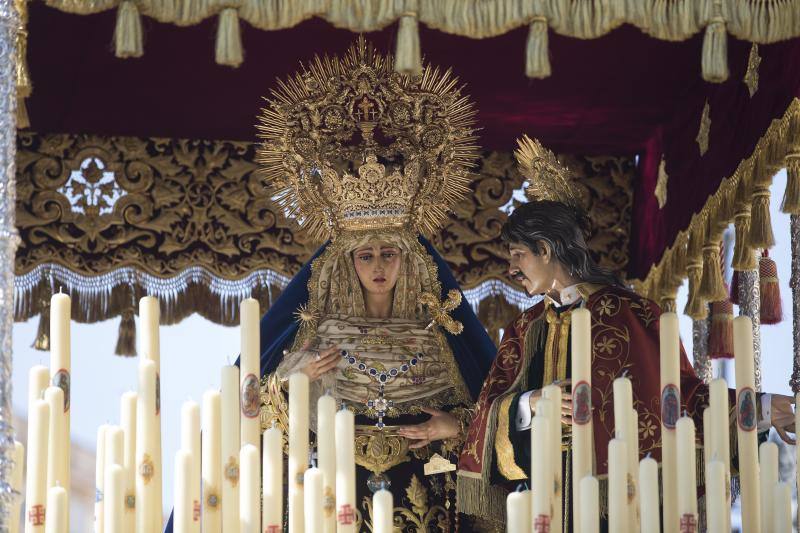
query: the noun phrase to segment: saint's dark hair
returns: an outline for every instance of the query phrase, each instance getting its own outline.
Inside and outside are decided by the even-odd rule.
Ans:
[[[547,243],[552,251],[554,257],[576,278],[583,282],[625,287],[619,277],[609,270],[599,266],[591,256],[585,238],[589,225],[588,217],[581,211],[560,202],[543,200],[530,202],[516,207],[501,229],[501,238],[508,243],[521,244],[530,249],[534,254],[539,255],[541,243]]]

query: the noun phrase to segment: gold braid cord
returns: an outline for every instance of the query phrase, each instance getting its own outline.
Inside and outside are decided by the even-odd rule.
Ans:
[[[462,295],[457,289],[451,289],[448,293],[447,297],[443,302],[439,302],[438,298],[433,294],[428,292],[421,294],[419,300],[422,305],[426,306],[433,320],[428,327],[431,327],[434,323],[439,325],[449,333],[455,335],[460,334],[463,330],[463,324],[453,318],[448,314],[459,306],[462,300]]]
[[[518,147],[515,154],[521,172],[530,182],[525,192],[528,200],[546,200],[562,202],[573,207],[580,207],[580,201],[573,185],[570,171],[557,160],[555,154],[546,148],[537,140],[525,135],[518,140]]]
[[[450,206],[470,192],[469,184],[474,177],[470,174],[478,154],[474,133],[475,109],[467,97],[461,95],[458,79],[449,71],[426,65],[419,76],[406,76],[394,72],[392,55],[382,56],[361,37],[342,57],[316,57],[292,77],[278,83],[260,117],[258,128],[262,142],[257,155],[264,179],[272,190],[274,198],[287,214],[295,216],[313,238],[335,237],[341,231],[390,228],[407,228],[430,234],[446,219]]]

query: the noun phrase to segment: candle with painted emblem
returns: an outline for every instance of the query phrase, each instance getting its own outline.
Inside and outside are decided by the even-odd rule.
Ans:
[[[326,394],[319,398],[317,406],[317,447],[318,465],[323,477],[323,520],[321,532],[326,533],[336,533],[335,495],[336,471],[335,441],[335,432],[334,423],[336,411],[336,403],[332,395]]]
[[[561,420],[562,388],[556,385],[549,385],[543,388],[543,397],[550,400],[548,413],[548,421],[550,425],[548,436],[548,441],[550,445],[549,457],[553,465],[561,464],[562,451],[561,447],[562,441],[562,424]],[[562,497],[563,489],[563,473],[561,467],[553,467],[551,473],[553,479],[551,504],[553,508],[551,519],[551,530],[556,531],[562,531],[563,503]]]
[[[662,475],[663,519],[663,533],[676,533],[679,529],[679,524],[677,506],[677,489],[676,464],[677,458],[675,426],[680,415],[680,407],[681,403],[679,374],[680,358],[680,343],[678,317],[676,313],[663,313],[660,318],[660,377],[661,397],[660,401],[661,415]]]
[[[122,395],[120,409],[120,421],[124,435],[123,460],[125,495],[124,499],[123,526],[122,533],[133,533],[135,526],[136,450],[136,414],[137,392],[128,391]]]
[[[551,448],[549,435],[551,426],[548,416],[550,409],[551,400],[543,398],[538,401],[536,413],[532,420],[531,429],[531,469],[532,491],[532,504],[531,521],[534,525],[534,531],[539,531],[535,528],[549,528],[551,524],[552,504],[553,462],[550,458]]]
[[[136,413],[137,418],[136,441],[136,476],[135,495],[136,533],[148,533],[160,530],[160,507],[158,498],[159,493],[156,489],[156,484],[161,478],[159,472],[161,467],[156,450],[158,445],[157,388],[157,381],[156,362],[146,359],[140,359],[139,366],[139,386]]]
[[[124,523],[123,519],[124,507],[124,469],[120,464],[116,463],[110,464],[108,460],[105,472],[104,491],[104,517],[105,521],[104,528],[104,533],[122,533]],[[109,455],[107,449],[106,453],[107,459]]]
[[[58,479],[60,484],[67,492],[67,516],[69,512],[70,462],[71,451],[70,434],[71,362],[71,298],[67,295],[62,293],[52,294],[50,305],[50,384],[63,390],[63,396],[62,417],[60,435],[51,438],[59,443],[59,453],[64,459],[59,465]],[[53,416],[53,410],[51,405],[51,419]]]
[[[687,416],[682,416],[676,426],[677,459],[678,469],[677,477],[678,487],[678,502],[679,522],[682,532],[687,526],[691,532],[696,530],[698,517],[696,471],[696,461],[695,428],[693,420]]]
[[[141,336],[140,337],[140,360],[151,360],[155,365],[155,421],[153,427],[154,434],[152,438],[152,461],[158,467],[153,470],[153,504],[154,510],[151,515],[155,532],[161,530],[163,508],[162,503],[162,472],[161,467],[162,463],[160,401],[160,309],[158,299],[152,296],[147,296],[140,299],[139,310]]]
[[[579,490],[581,494],[581,508],[578,515],[575,518],[577,526],[576,533],[599,533],[599,483],[596,477],[592,476],[587,476],[580,480]]]
[[[251,444],[245,444],[240,451],[241,478],[240,521],[240,533],[260,533],[261,525],[260,492],[259,485],[260,476],[259,458],[259,449]],[[309,529],[306,531],[319,531],[319,529]]]
[[[734,340],[736,393],[736,409],[739,468],[741,485],[742,527],[743,531],[757,531],[761,524],[761,514],[759,488],[757,424],[752,324],[749,317],[741,316],[734,319]]]
[[[289,533],[301,533],[305,530],[304,523],[303,500],[303,475],[307,467],[309,452],[309,443],[308,439],[309,427],[309,379],[304,373],[294,373],[289,378],[289,443],[288,474],[287,478],[288,488]],[[337,430],[337,445],[338,443],[338,428]]]
[[[62,487],[56,486],[48,489],[47,493],[46,522],[45,533],[64,533],[68,531],[68,506],[67,491]]]
[[[222,525],[224,533],[238,533],[240,525],[239,511],[240,497],[239,480],[240,474],[239,455],[241,447],[240,422],[241,418],[240,409],[240,375],[239,368],[234,365],[222,366],[221,375],[221,420],[222,428],[221,451],[223,475],[222,486]]]
[[[24,464],[24,447],[19,441],[15,441],[12,458],[14,462],[10,477],[11,488],[17,493],[13,497],[9,515],[9,533],[18,533],[22,499]]]
[[[241,445],[251,444],[256,446],[260,457],[260,420],[259,416],[260,404],[259,396],[260,390],[260,313],[258,301],[252,298],[247,298],[240,303],[240,323],[241,347],[240,364]]]
[[[96,486],[94,512],[94,529],[95,533],[103,533],[105,525],[104,510],[104,504],[105,498],[104,494],[105,474],[106,461],[105,457],[106,441],[106,432],[109,426],[104,424],[99,426],[97,434],[95,475],[95,482]]]
[[[584,477],[592,475],[593,439],[592,409],[591,396],[591,315],[588,309],[581,308],[572,311],[571,328],[572,357],[571,362],[572,397],[572,486],[579,487],[581,481]],[[579,490],[574,492],[574,509],[582,509],[581,501],[582,495]]]
[[[283,438],[281,430],[274,426],[263,432],[262,494],[263,492],[262,523],[264,533],[281,533],[283,529]]]
[[[660,531],[660,512],[658,478],[658,466],[657,462],[649,456],[640,461],[639,470],[640,510],[640,516],[641,532]]]
[[[517,490],[508,494],[506,502],[507,533],[531,533],[531,524],[530,520],[531,514],[531,491],[527,490]]]
[[[173,524],[173,533],[191,533],[193,521],[193,506],[191,485],[192,481],[192,468],[193,458],[191,452],[185,449],[179,449],[176,453],[175,459],[174,490],[174,498],[175,502],[173,515],[174,519]]]
[[[355,471],[354,428],[354,415],[350,410],[343,408],[338,411],[335,416],[336,477],[336,487],[337,533],[355,533],[356,519],[355,513],[356,507]]]
[[[188,452],[191,461],[187,488],[189,496],[189,503],[191,511],[187,532],[192,533],[200,533],[200,503],[201,493],[200,489],[201,469],[201,454],[200,441],[201,437],[200,424],[200,407],[197,402],[189,400],[183,403],[181,411],[181,449]]]
[[[220,505],[221,473],[221,448],[220,421],[221,399],[219,391],[209,390],[203,394],[202,417],[202,446],[201,469],[203,502],[202,507],[202,533],[221,533],[222,527]]]
[[[29,407],[27,464],[25,510],[25,533],[43,533],[45,524],[45,510],[47,502],[47,470],[49,419],[49,404],[44,400],[35,400],[33,404]]]

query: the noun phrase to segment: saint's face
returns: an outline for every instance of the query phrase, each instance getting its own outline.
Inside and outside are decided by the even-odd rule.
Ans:
[[[366,293],[371,294],[383,294],[390,293],[394,288],[397,282],[401,263],[401,251],[397,246],[375,241],[357,249],[353,253],[353,259],[357,275]]]
[[[549,251],[546,247],[540,250],[540,254],[535,254],[524,244],[511,243],[509,247],[509,275],[522,284],[526,291],[530,295],[544,294],[552,289],[554,277],[553,266]]]

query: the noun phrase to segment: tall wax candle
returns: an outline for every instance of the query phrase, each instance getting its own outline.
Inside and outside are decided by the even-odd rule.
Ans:
[[[304,520],[306,531],[322,532],[323,528],[323,476],[321,471],[317,467],[313,467],[306,470],[304,474]]]
[[[393,533],[393,495],[389,490],[383,489],[379,489],[373,496],[373,512],[374,518],[373,533]]]
[[[158,419],[157,414],[157,381],[156,362],[146,359],[141,359],[139,363],[139,379],[136,414],[137,419],[136,440],[136,472],[135,497],[136,533],[149,533],[160,530],[160,507],[156,485],[162,479],[159,473],[161,466],[157,456],[158,439],[159,433],[157,429]]]
[[[523,490],[521,491],[513,491],[508,494],[506,501],[507,533],[531,533],[531,524],[530,520],[531,514],[531,490]]]
[[[608,482],[609,530],[618,533],[628,533],[630,529],[630,515],[627,502],[628,488],[627,479],[628,461],[627,442],[622,439],[614,438],[609,441],[608,448]]]
[[[660,377],[661,397],[660,401],[661,415],[662,469],[663,533],[675,533],[679,531],[679,527],[677,503],[677,479],[676,475],[677,465],[677,458],[675,426],[680,415],[681,398],[679,373],[680,357],[680,343],[678,317],[676,313],[663,313],[660,318]]]
[[[238,533],[240,525],[239,510],[240,485],[239,480],[240,474],[239,455],[241,447],[240,424],[240,373],[238,367],[231,365],[222,367],[221,374],[221,422],[222,428],[221,451],[223,475],[222,486],[222,520],[224,533]]]
[[[706,482],[706,497],[707,533],[725,533],[730,531],[727,525],[728,520],[726,516],[730,514],[730,507],[728,506],[726,493],[730,490],[726,487],[725,466],[720,460],[714,458],[706,464],[705,470]]]
[[[68,513],[67,492],[63,487],[55,486],[48,489],[47,494],[47,505],[46,512],[47,514],[46,527],[42,529],[47,533],[66,533],[68,530]]]
[[[629,489],[633,495],[629,502],[629,511],[631,514],[631,524],[634,529],[638,529],[639,521],[640,517],[639,512],[639,499],[640,495],[639,480],[639,451],[638,428],[638,413],[635,408],[631,408],[627,421],[629,426],[626,435],[626,442],[628,445],[628,452],[629,460],[628,464],[629,480],[630,485]]]
[[[251,444],[256,446],[260,457],[260,419],[259,415],[260,403],[259,395],[260,391],[260,313],[258,301],[252,298],[247,298],[240,303],[240,325],[241,345],[240,368],[241,445]]]
[[[338,524],[337,533],[355,533],[356,520],[355,456],[354,443],[355,436],[354,429],[354,417],[353,412],[347,409],[340,409],[335,416],[336,475],[336,495],[337,517]]]
[[[304,523],[303,500],[303,475],[307,467],[309,454],[309,381],[307,375],[298,372],[289,377],[289,426],[288,489],[288,505],[289,533],[301,533],[305,530]],[[352,450],[352,442],[350,446]]]
[[[643,532],[658,532],[660,529],[660,512],[658,478],[658,465],[656,461],[648,456],[640,461],[639,471],[640,505],[640,530]]]
[[[281,430],[274,426],[263,433],[262,491],[263,495],[262,518],[262,527],[265,533],[279,533],[283,531],[283,438]]]
[[[696,461],[695,428],[693,420],[687,416],[682,416],[676,426],[677,456],[678,471],[677,475],[678,493],[678,503],[679,521],[681,528],[685,528],[684,524],[689,524],[696,529],[698,517],[696,471],[695,467]]]
[[[47,501],[47,470],[49,419],[49,404],[43,400],[37,400],[29,407],[28,436],[25,513],[25,533],[43,533],[45,524],[45,513]]]
[[[9,526],[9,533],[19,533],[19,522],[21,509],[23,485],[24,463],[24,447],[19,441],[15,441],[12,458],[14,464],[11,472],[10,479],[11,487],[16,493],[13,497],[13,502],[10,507]]]
[[[188,483],[189,505],[192,511],[188,525],[188,533],[200,533],[200,504],[201,492],[200,488],[201,470],[201,452],[200,441],[201,437],[200,424],[200,407],[197,402],[189,400],[183,403],[181,410],[181,449],[189,452],[190,463]],[[223,506],[225,501],[223,496]]]
[[[138,396],[136,392],[128,391],[121,396],[120,407],[120,421],[124,435],[123,460],[125,497],[124,495],[123,533],[133,533],[135,526],[136,449],[136,408]]]
[[[95,480],[96,488],[95,494],[94,517],[94,529],[95,533],[103,533],[105,525],[104,510],[105,497],[104,493],[106,458],[105,460],[106,439],[106,432],[109,426],[104,424],[98,427],[96,450]]]
[[[759,448],[760,497],[761,507],[764,511],[761,515],[761,533],[782,533],[774,529],[775,522],[769,511],[773,508],[772,499],[774,496],[774,486],[779,482],[778,467],[778,446],[773,442],[768,441],[761,444]]]
[[[209,390],[203,394],[202,423],[202,449],[201,468],[203,501],[202,510],[202,533],[221,533],[222,527],[220,507],[221,471],[221,448],[220,421],[221,399],[219,391]]]
[[[260,478],[260,464],[259,449],[251,444],[245,444],[240,451],[241,477],[240,522],[240,533],[260,533],[261,525],[260,492],[259,482]],[[319,531],[319,529],[309,529],[306,531]]]
[[[705,426],[704,434],[710,435],[710,452],[709,459],[716,457],[721,461],[725,469],[724,476],[728,487],[730,487],[731,474],[730,469],[731,460],[730,441],[729,391],[727,382],[720,378],[711,381],[709,385],[710,412],[709,416],[710,426]],[[729,488],[725,493],[728,509],[731,504],[731,494]],[[727,528],[730,529],[730,513],[724,513],[727,521]]]
[[[319,398],[317,406],[317,447],[318,465],[323,477],[323,520],[321,532],[326,533],[336,533],[335,495],[336,464],[334,439],[335,435],[334,423],[336,411],[336,402],[332,396],[326,394]]]
[[[42,365],[35,365],[29,370],[28,379],[28,406],[32,405],[36,400],[43,399],[44,390],[49,386],[50,380],[49,369]]]
[[[776,532],[793,532],[792,515],[792,506],[791,487],[786,483],[781,482],[775,484],[772,489],[773,497],[773,503],[772,507],[773,511],[773,519],[772,530]]]
[[[571,326],[571,335],[572,351],[571,358],[572,404],[572,481],[572,487],[579,487],[580,482],[584,477],[592,475],[593,440],[591,372],[591,315],[588,309],[580,308],[572,311]],[[580,490],[574,490],[574,509],[582,509],[581,502],[582,495]]]
[[[191,487],[192,481],[192,468],[193,458],[191,452],[183,448],[176,451],[175,461],[174,490],[173,533],[190,533],[193,526],[193,516],[194,512]]]
[[[158,298],[147,296],[140,299],[139,312],[141,336],[140,349],[140,359],[152,360],[155,364],[156,384],[155,390],[156,398],[155,420],[154,429],[155,433],[152,452],[153,463],[159,466],[153,471],[154,507],[153,518],[155,530],[160,530],[163,510],[162,505],[162,448],[160,406],[160,310]]]
[[[113,425],[107,425],[105,433],[105,469],[107,469],[112,465],[116,464],[120,466],[124,466],[124,432],[121,427]]]
[[[576,533],[599,533],[599,520],[600,516],[599,509],[599,483],[597,478],[593,476],[586,476],[580,481],[579,488],[581,495],[581,507],[578,514],[574,519],[577,526]]]
[[[537,411],[532,420],[531,429],[531,471],[532,493],[532,504],[531,523],[550,527],[552,512],[552,490],[554,462],[550,457],[552,447],[549,442],[551,425],[548,417],[551,400],[543,398],[537,403]]]
[[[558,531],[562,530],[563,504],[563,472],[561,466],[562,448],[561,450],[562,434],[561,409],[562,403],[562,389],[556,385],[549,385],[543,388],[543,396],[549,400],[549,414],[548,419],[550,426],[548,437],[550,445],[549,457],[553,465],[552,474],[554,481],[552,489],[552,497],[551,504],[553,508],[551,519],[551,530]]]
[[[51,386],[45,390],[44,397],[50,408],[50,414],[48,435],[50,440],[54,445],[48,447],[47,489],[57,486],[66,487],[66,463],[68,459],[66,455],[66,448],[61,445],[67,438],[64,433],[65,421],[63,406],[64,396],[62,388]]]
[[[120,464],[107,462],[105,473],[104,489],[104,533],[122,533],[124,525],[123,515],[124,513],[124,483],[125,479],[124,470]]]
[[[59,442],[60,454],[64,458],[57,476],[61,485],[67,492],[67,517],[69,513],[70,462],[71,452],[70,433],[71,363],[71,300],[68,295],[61,293],[52,294],[50,305],[50,385],[62,388],[63,396],[61,434],[51,439]],[[51,418],[53,411],[51,406]]]
[[[734,333],[735,375],[737,392],[736,399],[737,431],[742,514],[742,527],[744,531],[756,531],[760,528],[761,522],[757,441],[757,416],[755,388],[752,324],[749,317],[741,316],[734,319],[733,327]]]

